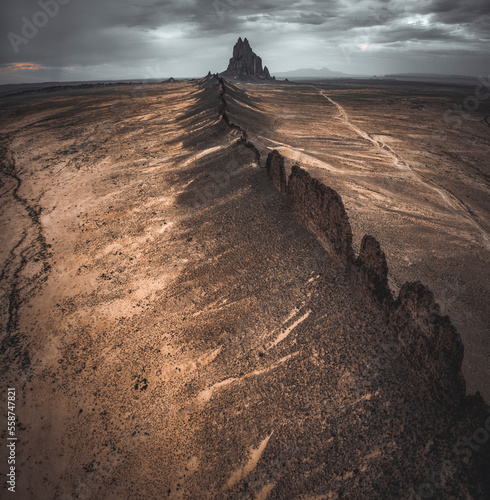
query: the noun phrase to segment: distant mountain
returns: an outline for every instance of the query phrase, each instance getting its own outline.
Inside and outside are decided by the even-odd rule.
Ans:
[[[310,68],[304,68],[286,72],[275,73],[276,77],[299,78],[319,78],[342,77],[346,77],[350,75],[337,71],[332,71],[327,68],[318,69]]]
[[[387,78],[392,77],[400,77],[421,78],[419,77],[426,78],[475,78],[476,76],[457,74],[452,74],[430,73],[398,73],[394,74],[389,74],[383,75]]]
[[[417,73],[401,73],[399,74],[387,74],[382,78],[409,81],[431,82],[438,83],[447,83],[469,85],[478,85],[478,77],[474,76],[458,75],[437,74]]]

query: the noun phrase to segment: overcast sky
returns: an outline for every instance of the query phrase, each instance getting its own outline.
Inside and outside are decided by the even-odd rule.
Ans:
[[[0,0],[0,83],[124,79],[139,79],[198,76],[225,70],[234,44],[240,35],[248,38],[253,49],[261,57],[272,73],[307,67],[329,69],[354,74],[378,75],[403,72],[490,75],[490,0],[178,0]],[[48,13],[41,8],[43,2]]]

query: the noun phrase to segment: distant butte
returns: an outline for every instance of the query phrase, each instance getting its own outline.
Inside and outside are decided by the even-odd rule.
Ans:
[[[262,65],[262,60],[258,55],[254,53],[247,39],[242,40],[241,36],[233,48],[233,56],[230,60],[227,70],[221,73],[220,76],[230,79],[246,81],[267,80],[274,80],[273,76],[272,78],[266,65],[264,68]]]

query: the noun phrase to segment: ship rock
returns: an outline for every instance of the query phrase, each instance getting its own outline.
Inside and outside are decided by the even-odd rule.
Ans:
[[[230,60],[227,70],[219,75],[232,80],[253,81],[258,80],[271,80],[276,79],[271,77],[267,66],[263,67],[262,64],[262,60],[258,55],[254,53],[247,39],[242,40],[241,36],[233,48],[233,56]]]

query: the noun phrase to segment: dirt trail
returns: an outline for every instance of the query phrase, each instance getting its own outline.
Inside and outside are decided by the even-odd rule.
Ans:
[[[431,181],[426,180],[410,166],[408,162],[388,145],[380,139],[374,139],[371,135],[354,124],[343,107],[325,94],[325,91],[313,86],[311,87],[316,90],[328,101],[336,107],[342,120],[347,126],[361,137],[371,143],[381,152],[390,158],[394,166],[398,169],[409,174],[417,182],[435,192],[439,195],[446,206],[453,214],[463,218],[471,224],[480,232],[485,249],[490,250],[490,237],[488,233],[479,223],[469,209],[464,203],[449,192],[437,186]]]
[[[340,169],[317,158],[306,153],[304,149],[300,148],[295,148],[291,145],[261,136],[257,136],[258,139],[274,144],[275,146],[266,146],[269,150],[276,149],[284,156],[294,161],[297,161],[310,166],[322,168],[336,173],[347,174],[352,174],[352,172],[346,169]],[[360,172],[355,174],[362,175]]]

